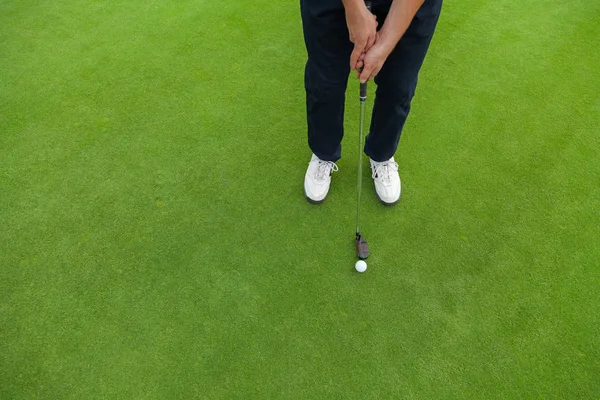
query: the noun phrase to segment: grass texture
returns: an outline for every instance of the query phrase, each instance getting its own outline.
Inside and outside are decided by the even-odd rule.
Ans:
[[[350,77],[343,156],[326,203],[314,207],[303,198],[302,181],[311,152],[307,148],[303,82],[304,52],[298,2],[249,1],[7,0],[0,2],[0,399],[366,399],[600,399],[600,84],[600,2],[446,0],[397,156],[403,181],[403,198],[395,208],[379,205],[365,167],[362,230],[373,251],[366,274],[353,272],[358,108],[358,82]]]

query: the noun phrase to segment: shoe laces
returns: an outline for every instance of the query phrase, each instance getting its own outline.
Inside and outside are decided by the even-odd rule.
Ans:
[[[332,172],[338,171],[338,167],[335,163],[335,162],[320,160],[321,159],[312,162],[318,162],[317,170],[316,168],[315,176],[317,179],[322,180],[328,177],[332,174]]]
[[[392,177],[392,173],[397,173],[398,169],[398,164],[394,161],[386,161],[384,162],[373,162],[372,169],[372,178],[380,181],[386,184],[391,183]]]

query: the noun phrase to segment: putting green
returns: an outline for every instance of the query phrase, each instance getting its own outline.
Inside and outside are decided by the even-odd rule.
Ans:
[[[600,2],[447,0],[429,53],[398,154],[404,194],[398,206],[387,208],[377,203],[365,161],[362,229],[372,252],[365,274],[354,272],[354,236],[359,83],[351,77],[348,92],[344,151],[326,203],[314,207],[303,198],[302,180],[310,155],[306,142],[303,77],[305,55],[298,2],[134,1],[2,1],[0,10],[0,398],[90,399],[193,398],[419,399],[600,398],[600,269],[600,47]]]

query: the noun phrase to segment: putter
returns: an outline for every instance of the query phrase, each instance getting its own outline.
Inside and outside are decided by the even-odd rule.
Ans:
[[[360,84],[360,119],[358,157],[358,171],[357,194],[357,209],[356,232],[356,249],[358,258],[362,260],[367,259],[369,255],[369,250],[367,242],[360,232],[360,203],[362,187],[362,160],[363,144],[364,126],[365,104],[367,96],[367,82]],[[367,4],[367,5],[370,10],[369,3]]]

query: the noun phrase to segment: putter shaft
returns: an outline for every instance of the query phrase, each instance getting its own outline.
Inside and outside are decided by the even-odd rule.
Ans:
[[[360,112],[360,120],[358,152],[358,165],[357,172],[358,170],[357,187],[357,212],[356,231],[358,235],[360,232],[360,206],[362,187],[362,159],[363,147],[364,125],[365,106],[366,98],[366,90],[363,97],[362,85],[366,86],[366,82],[365,84],[361,84]]]

